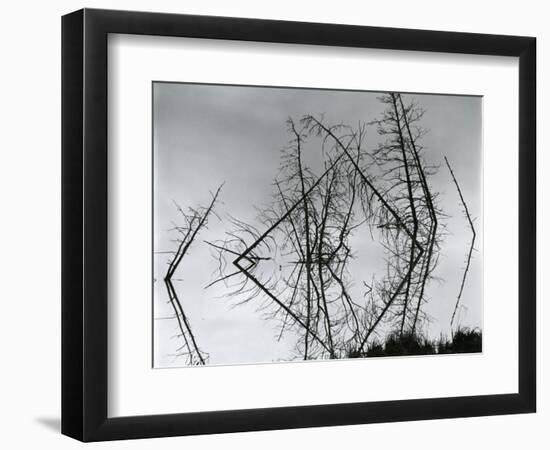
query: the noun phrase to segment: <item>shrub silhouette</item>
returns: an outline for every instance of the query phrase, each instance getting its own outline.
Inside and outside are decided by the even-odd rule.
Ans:
[[[404,333],[401,337],[399,332],[390,333],[383,342],[378,341],[374,341],[369,344],[365,352],[361,352],[355,349],[349,349],[347,357],[350,358],[395,356],[421,355],[468,353],[477,353],[482,351],[482,334],[481,330],[477,329],[461,328],[454,332],[450,340],[446,337],[442,335],[439,339],[431,340],[417,333]]]
[[[459,328],[453,335],[452,341],[440,342],[440,345],[438,353],[472,353],[481,352],[482,348],[482,334],[480,330],[476,329]]]

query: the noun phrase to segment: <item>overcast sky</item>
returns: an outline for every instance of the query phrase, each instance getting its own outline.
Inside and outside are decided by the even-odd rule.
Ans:
[[[381,93],[278,88],[162,83],[153,83],[154,233],[154,247],[157,252],[175,250],[174,235],[168,231],[179,218],[172,200],[184,207],[209,204],[212,192],[225,181],[217,211],[223,219],[228,213],[246,222],[255,223],[256,211],[253,207],[267,204],[273,189],[272,182],[277,173],[281,150],[289,141],[285,123],[288,117],[297,119],[306,114],[324,114],[325,122],[355,125],[360,121],[368,122],[379,117],[385,107],[376,99]],[[426,331],[431,338],[450,333],[449,324],[459,288],[471,234],[461,210],[460,201],[444,162],[444,154],[450,159],[476,225],[476,249],[462,299],[465,308],[460,314],[460,324],[472,327],[482,327],[482,148],[481,143],[482,101],[481,97],[403,94],[405,103],[413,98],[427,111],[421,125],[431,131],[423,139],[426,161],[444,166],[429,180],[433,190],[440,192],[439,204],[450,217],[446,220],[447,230],[436,275],[444,281],[431,283],[427,292],[430,302],[426,308],[433,320]],[[290,335],[276,343],[275,323],[261,319],[254,302],[234,309],[231,301],[223,297],[223,286],[205,290],[217,265],[204,241],[222,239],[228,223],[213,218],[180,266],[174,283],[200,346],[210,354],[210,364],[269,362],[288,358],[295,346],[295,337]],[[170,367],[182,365],[185,361],[171,356],[181,343],[175,338],[177,322],[165,318],[173,315],[163,282],[156,282],[154,292],[154,367]],[[160,253],[154,256],[154,278],[162,281],[170,255]],[[380,258],[357,258],[362,270],[381,271]],[[368,148],[375,148],[379,140],[375,128],[370,126],[367,136]],[[316,155],[308,155],[313,167]]]

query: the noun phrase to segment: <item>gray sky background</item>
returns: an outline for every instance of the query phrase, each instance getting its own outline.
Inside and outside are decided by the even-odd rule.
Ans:
[[[376,99],[381,93],[320,90],[163,83],[153,83],[154,187],[154,248],[156,252],[174,250],[175,234],[168,231],[179,218],[173,200],[183,207],[209,204],[212,192],[225,181],[217,211],[223,220],[227,213],[246,222],[255,223],[256,215],[253,205],[261,206],[268,203],[280,162],[280,151],[289,141],[285,123],[289,115],[296,120],[306,114],[324,114],[325,122],[355,125],[360,121],[368,122],[379,117],[385,107]],[[430,301],[426,309],[433,320],[425,331],[431,338],[450,333],[449,323],[457,296],[471,236],[466,220],[461,211],[460,201],[444,162],[444,154],[449,158],[471,213],[476,219],[476,249],[461,302],[465,306],[459,316],[461,326],[482,327],[482,148],[481,144],[482,102],[481,97],[403,94],[405,103],[413,97],[427,111],[420,124],[431,131],[423,139],[427,163],[443,164],[438,173],[430,179],[433,190],[440,192],[439,204],[447,215],[447,235],[442,246],[440,262],[435,274],[444,281],[431,283],[427,293]],[[233,309],[231,300],[223,298],[224,286],[203,290],[211,280],[216,264],[207,245],[201,241],[223,239],[228,223],[212,218],[193,246],[174,277],[181,280],[174,283],[201,348],[209,353],[211,364],[253,363],[287,360],[295,345],[295,336],[289,335],[276,343],[275,323],[263,320],[254,302]],[[162,281],[170,255],[156,254],[154,258],[154,276],[158,281],[154,285],[154,367],[175,367],[184,365],[185,361],[172,356],[181,343],[176,337],[178,323],[165,317],[174,316]],[[361,265],[360,270],[375,273],[383,268],[381,249],[366,241],[358,253],[368,251],[368,257],[358,256],[355,263]],[[373,126],[367,132],[367,146],[374,149],[380,140]],[[307,161],[314,169],[321,158],[311,153]]]

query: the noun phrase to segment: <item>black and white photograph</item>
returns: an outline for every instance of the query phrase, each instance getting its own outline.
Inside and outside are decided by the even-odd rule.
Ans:
[[[153,367],[160,368],[199,365],[226,365],[393,356],[432,355],[482,352],[483,321],[482,96],[203,84],[154,81],[153,88]]]

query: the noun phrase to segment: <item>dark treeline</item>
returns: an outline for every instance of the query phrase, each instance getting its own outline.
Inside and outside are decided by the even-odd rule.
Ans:
[[[477,353],[482,351],[482,332],[478,329],[459,328],[458,330],[454,331],[450,339],[445,336],[441,336],[437,339],[430,340],[416,333],[408,333],[401,335],[397,333],[391,333],[382,341],[375,340],[369,344],[365,352],[361,353],[351,351],[346,357],[351,358],[393,356],[429,355],[440,354],[469,353]]]

